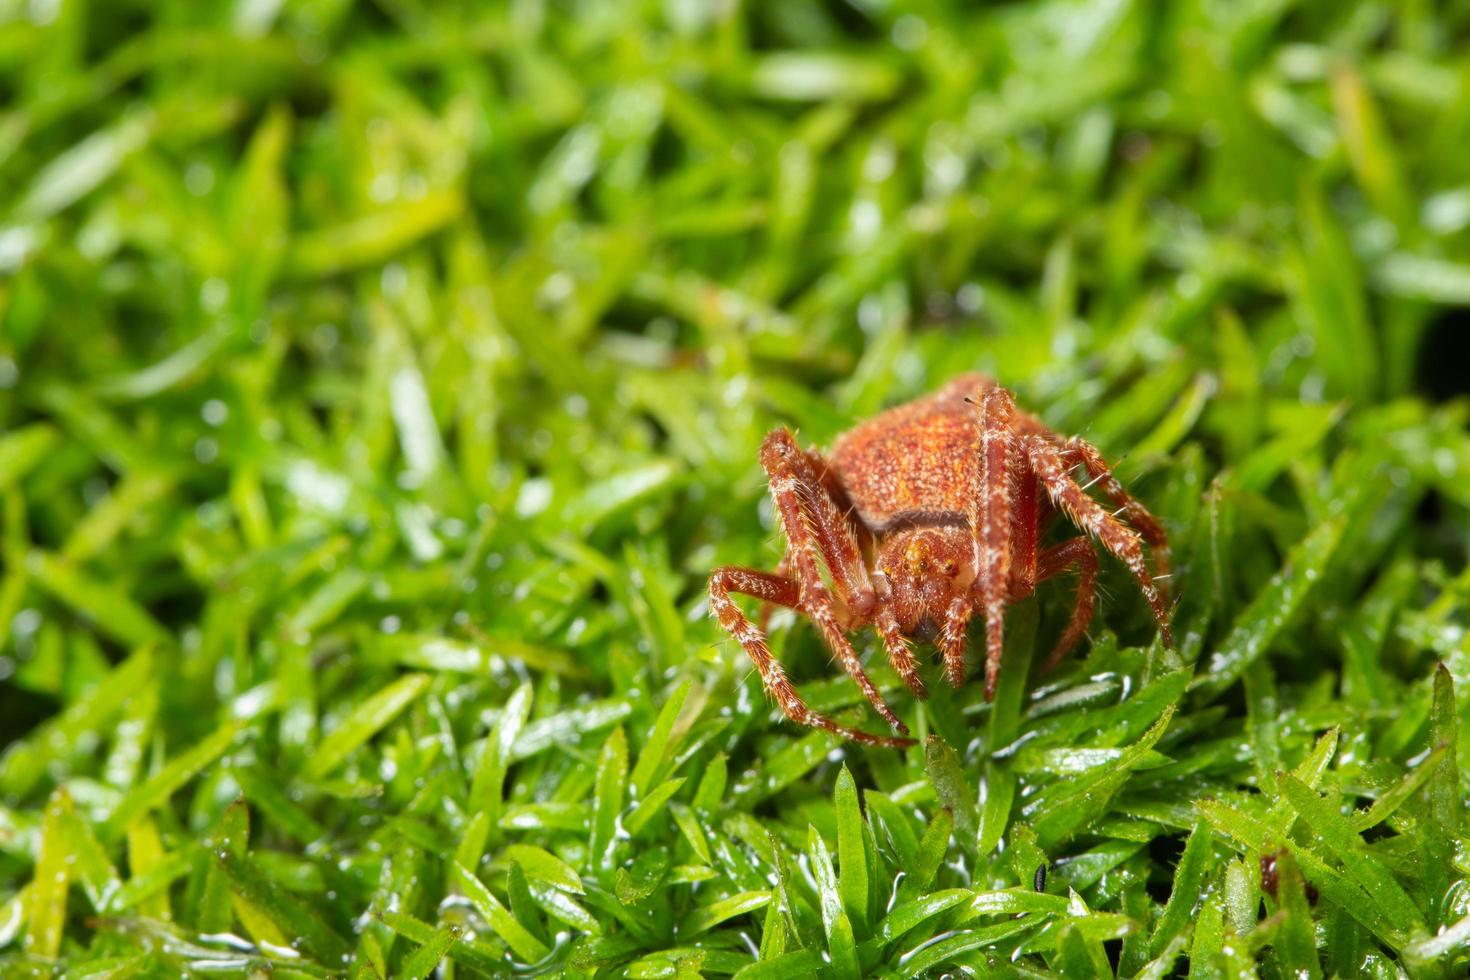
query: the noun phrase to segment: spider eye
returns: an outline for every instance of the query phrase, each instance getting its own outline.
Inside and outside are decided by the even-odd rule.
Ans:
[[[956,563],[952,560],[946,560],[943,565],[943,570],[946,575],[952,577],[957,573],[958,568]]]

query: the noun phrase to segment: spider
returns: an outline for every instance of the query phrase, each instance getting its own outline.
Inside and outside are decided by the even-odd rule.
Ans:
[[[1168,577],[1167,537],[1159,521],[1120,485],[1095,447],[1077,437],[1063,438],[1017,406],[1010,392],[989,378],[967,373],[924,398],[890,409],[841,435],[827,456],[800,448],[789,429],[777,428],[763,440],[760,457],[788,547],[774,574],[736,565],[715,568],[709,581],[710,614],[745,648],[768,690],[791,720],[871,745],[904,747],[913,739],[875,735],[836,722],[806,705],[769,649],[764,628],[771,606],[786,606],[807,616],[878,714],[903,736],[909,733],[866,674],[848,636],[851,631],[874,625],[894,669],[918,698],[927,696],[909,638],[934,641],[952,686],[965,681],[964,644],[968,622],[977,611],[985,617],[985,698],[993,699],[999,675],[1005,607],[1032,595],[1037,583],[1074,568],[1079,572],[1075,604],[1069,621],[1045,664],[1049,670],[1084,636],[1093,614],[1098,559],[1088,536],[1123,561],[1146,599],[1165,644],[1172,645],[1167,597],[1157,582]],[[1058,511],[1086,534],[1040,550],[1040,533]],[[737,593],[761,599],[760,625],[751,622],[730,597]],[[1086,492],[1095,484],[1117,509],[1111,513]],[[1090,479],[1079,486],[1071,472],[1080,464]],[[1157,575],[1145,560],[1145,543],[1154,555]]]

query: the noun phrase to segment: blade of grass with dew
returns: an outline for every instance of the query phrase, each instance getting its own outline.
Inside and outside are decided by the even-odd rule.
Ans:
[[[468,802],[472,812],[485,815],[488,827],[494,832],[504,805],[504,786],[506,775],[512,760],[512,752],[531,711],[533,691],[529,683],[520,685],[507,701],[481,748],[481,753],[472,777]]]
[[[229,721],[178,755],[121,799],[100,829],[99,836],[105,843],[121,838],[133,821],[166,801],[169,797],[228,751],[238,738],[243,727],[239,722]]]
[[[148,612],[125,594],[91,578],[67,561],[45,552],[35,551],[29,557],[27,566],[32,578],[56,598],[90,619],[102,630],[120,642],[134,647],[152,644],[161,645],[170,643],[171,637]]]
[[[1276,782],[1283,796],[1311,828],[1343,867],[1346,875],[1352,880],[1381,907],[1386,917],[1402,925],[1422,929],[1423,923],[1417,908],[1388,870],[1371,855],[1363,841],[1353,830],[1350,822],[1313,791],[1289,774],[1281,774]]]
[[[683,776],[667,780],[656,787],[629,812],[624,821],[624,828],[628,834],[635,836],[665,809],[669,801],[683,786],[687,780]]]
[[[825,843],[814,828],[810,828],[807,853],[811,861],[818,892],[818,900],[827,949],[835,976],[848,980],[861,976],[852,924],[843,907],[838,881]]]
[[[1162,957],[1166,951],[1184,931],[1202,895],[1202,886],[1210,869],[1212,860],[1210,836],[1202,824],[1197,824],[1187,840],[1184,851],[1176,867],[1174,880],[1169,899],[1150,939],[1150,952],[1155,959]]]
[[[547,947],[523,927],[476,876],[460,864],[453,867],[453,877],[492,929],[516,955],[528,962],[538,961],[548,953]]]
[[[259,910],[292,945],[299,943],[304,950],[324,963],[344,963],[349,956],[350,948],[345,940],[313,910],[291,895],[262,871],[251,857],[222,852],[225,856],[217,858],[220,867],[236,894],[250,903],[251,907]]]
[[[306,765],[303,774],[308,780],[319,780],[340,766],[355,750],[374,736],[427,690],[432,679],[426,674],[410,674],[402,677],[373,695],[356,707],[348,717],[325,737]]]
[[[1267,585],[1237,619],[1233,628],[1220,647],[1209,656],[1208,673],[1197,678],[1192,687],[1216,696],[1243,673],[1249,664],[1261,656],[1272,641],[1287,624],[1289,618],[1306,600],[1314,583],[1321,578],[1344,531],[1345,518],[1332,518],[1316,528],[1293,549],[1282,569]]]
[[[666,700],[660,710],[651,733],[643,745],[630,777],[629,786],[634,798],[642,798],[649,789],[668,753],[677,747],[671,740],[672,729],[690,693],[690,684],[686,681],[678,686]]]
[[[22,944],[28,953],[44,959],[54,959],[59,953],[65,924],[67,895],[71,877],[70,867],[73,862],[65,832],[65,817],[73,808],[71,797],[62,789],[57,789],[48,801],[42,820],[40,851],[35,864],[35,874],[29,886],[26,913],[27,922]]]

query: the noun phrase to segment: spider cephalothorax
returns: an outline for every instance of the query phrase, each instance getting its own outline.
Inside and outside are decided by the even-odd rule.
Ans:
[[[927,640],[935,638],[950,606],[968,595],[976,576],[976,564],[972,538],[967,529],[952,526],[902,528],[887,535],[878,554],[873,574],[876,592],[893,606],[894,617],[903,633]]]
[[[906,745],[911,740],[874,735],[836,723],[806,706],[767,647],[763,626],[754,625],[730,599],[737,592],[807,614],[874,708],[899,732],[908,733],[865,672],[846,634],[871,623],[879,633],[892,665],[916,695],[926,694],[908,638],[934,640],[954,686],[964,681],[964,641],[968,621],[979,611],[986,623],[986,697],[993,698],[1002,654],[1004,606],[1030,596],[1038,582],[1075,567],[1079,574],[1076,606],[1046,665],[1053,666],[1085,633],[1093,612],[1097,557],[1086,535],[1040,550],[1040,532],[1058,511],[1125,563],[1151,608],[1165,642],[1172,643],[1166,598],[1155,581],[1167,578],[1167,539],[1159,522],[1120,486],[1095,448],[1079,438],[1062,438],[1033,416],[1017,409],[1010,393],[987,378],[965,374],[930,396],[885,412],[842,435],[827,456],[801,449],[786,428],[768,434],[760,455],[789,548],[775,574],[732,565],[714,570],[709,585],[711,612],[748,652],[768,689],[791,719],[871,744]],[[1094,485],[1117,508],[1111,513],[1087,493]],[[1144,558],[1144,543],[1154,551],[1157,575]],[[1089,477],[1079,486],[1072,474],[1079,465]]]

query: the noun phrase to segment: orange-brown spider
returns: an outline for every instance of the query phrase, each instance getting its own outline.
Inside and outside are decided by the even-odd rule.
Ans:
[[[774,429],[763,442],[760,458],[789,547],[775,574],[733,565],[715,569],[709,583],[711,615],[742,645],[788,718],[869,744],[904,747],[913,740],[872,734],[840,724],[806,706],[767,646],[764,615],[772,603],[800,611],[810,619],[877,712],[900,734],[909,732],[866,675],[847,633],[874,624],[894,668],[917,697],[927,696],[908,637],[934,640],[953,686],[963,683],[965,627],[978,608],[986,623],[986,698],[994,698],[1002,653],[1004,607],[1031,595],[1037,583],[1075,566],[1079,574],[1074,612],[1045,666],[1052,667],[1084,635],[1092,616],[1098,560],[1085,535],[1039,551],[1039,534],[1058,510],[1125,563],[1150,606],[1165,644],[1172,644],[1167,599],[1155,581],[1167,577],[1167,538],[1158,520],[1120,486],[1096,448],[1079,438],[1062,438],[1034,416],[1019,410],[1008,390],[980,375],[963,375],[927,397],[886,411],[841,435],[828,456],[801,449],[788,429]],[[751,622],[730,597],[734,592],[762,599],[761,627]],[[1110,513],[1086,492],[1095,484],[1117,509]],[[1155,552],[1156,575],[1145,562],[1144,542]],[[1090,482],[1080,486],[1070,474],[1080,464]]]

